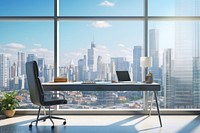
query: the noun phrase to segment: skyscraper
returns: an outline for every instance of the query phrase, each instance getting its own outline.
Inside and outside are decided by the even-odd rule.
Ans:
[[[106,80],[105,66],[104,62],[103,61],[102,56],[98,56],[97,63],[97,79],[100,80]]]
[[[96,70],[95,67],[96,63],[95,65],[95,47],[96,47],[94,43],[95,42],[91,42],[91,49],[88,49],[88,62],[89,72],[94,72]]]
[[[17,76],[25,75],[25,53],[21,52],[18,52],[17,65]]]
[[[168,49],[164,49],[163,58],[163,79],[164,95],[164,107],[167,108],[174,108],[174,94],[175,92],[172,81],[172,51],[169,47]]]
[[[78,62],[78,81],[82,81],[87,80],[86,71],[86,64],[87,66],[86,61],[86,56],[85,54],[83,59],[79,59]]]
[[[200,101],[195,101],[198,100],[200,96],[200,93],[195,93],[200,90],[199,89],[199,79],[200,78],[196,77],[199,72],[199,66],[197,65],[199,61],[199,37],[199,31],[198,22],[176,22],[175,25],[175,55],[174,68],[175,84],[174,86],[176,91],[175,92],[175,108],[191,108],[195,105],[197,107]],[[176,6],[175,4],[176,9],[175,14],[176,15],[180,16],[188,14],[192,16],[198,15],[200,10],[199,9],[199,1],[197,0],[189,0],[191,1],[183,0],[176,0]],[[195,82],[193,85],[193,81]]]
[[[134,46],[133,53],[133,68],[132,73],[133,71],[133,81],[142,81],[142,77],[140,76],[142,76],[140,64],[140,58],[142,55],[142,47],[140,46]]]
[[[159,30],[157,29],[150,29],[149,32],[149,56],[152,57],[152,67],[148,69],[153,73],[154,79],[155,82],[159,82],[160,84],[161,79],[159,71]]]
[[[0,90],[3,88],[7,88],[9,85],[9,80],[8,82],[9,78],[8,80],[9,76],[9,67],[8,69],[9,65],[8,67],[9,62],[8,58],[3,54],[0,54]]]
[[[14,62],[10,69],[10,78],[13,78],[17,76],[17,67],[15,62]]]
[[[43,81],[44,83],[44,74],[45,62],[44,58],[38,58],[38,67],[39,73],[39,77],[42,83]]]

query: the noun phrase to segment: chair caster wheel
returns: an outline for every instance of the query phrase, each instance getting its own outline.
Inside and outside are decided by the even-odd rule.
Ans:
[[[51,129],[54,129],[54,126],[51,126]]]
[[[32,124],[31,125],[30,123],[29,128],[32,128]]]
[[[66,125],[66,121],[65,122],[64,120],[63,125]]]
[[[47,119],[42,120],[45,122],[46,120]]]

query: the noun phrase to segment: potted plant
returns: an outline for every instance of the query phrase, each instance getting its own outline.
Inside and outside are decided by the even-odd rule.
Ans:
[[[1,101],[1,110],[5,115],[7,117],[12,117],[14,116],[16,107],[20,106],[19,105],[18,100],[16,98],[17,92],[15,91],[11,92],[5,93],[4,92],[3,97]]]

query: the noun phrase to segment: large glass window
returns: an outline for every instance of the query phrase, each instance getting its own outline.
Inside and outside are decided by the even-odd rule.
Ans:
[[[144,53],[153,58],[153,65],[149,70],[154,74],[154,81],[161,84],[161,90],[158,94],[159,104],[162,109],[195,109],[200,107],[199,67],[200,62],[199,57],[199,45],[200,29],[199,24],[200,16],[200,1],[196,0],[119,0],[36,0],[32,1],[22,0],[16,1],[0,0],[0,92],[18,90],[18,97],[20,101],[20,108],[31,108],[32,106],[29,98],[25,72],[25,65],[26,61],[35,60],[38,62],[40,78],[42,82],[48,82],[54,80],[54,74],[67,77],[70,82],[79,81],[116,81],[115,70],[128,70],[133,81],[142,81],[139,59]],[[65,109],[123,109],[142,108],[143,104],[141,92],[105,92],[62,92],[67,98],[69,104],[59,107]],[[54,65],[59,66],[58,70],[54,71]],[[54,58],[58,59],[59,64],[54,63]],[[56,1],[58,2],[58,7],[53,6]],[[54,52],[59,54],[54,57]],[[144,8],[148,5],[148,11]],[[54,16],[57,12],[59,16]],[[56,52],[54,47],[58,47]],[[54,39],[59,41],[55,43]]]
[[[130,72],[131,78],[138,77],[135,75],[141,75],[141,71],[135,72],[132,68],[133,63],[137,62],[137,60],[133,60],[133,56],[136,58],[140,58],[142,55],[143,33],[143,23],[134,21],[91,21],[87,22],[83,21],[75,22],[59,22],[60,47],[60,56],[60,67],[59,71],[60,76],[64,76],[68,78],[68,80],[72,82],[75,81],[105,81],[109,82],[113,81],[117,81],[115,70],[126,70]],[[68,105],[70,104],[71,108],[106,108],[114,109],[115,108],[125,109],[130,108],[143,108],[142,93],[140,92],[129,92],[125,91],[123,92],[67,92],[65,93],[68,98]],[[139,63],[136,67],[140,69]],[[141,77],[136,80],[141,81]]]
[[[200,2],[199,0],[148,0],[149,10],[149,16],[199,16],[200,14],[199,8]]]
[[[0,16],[53,16],[54,12],[54,0],[31,0],[33,1],[25,0],[1,0],[0,3]]]
[[[149,22],[149,54],[153,59],[153,65],[150,69],[154,74],[154,78],[156,82],[159,82],[162,86],[162,90],[160,94],[160,104],[162,108],[179,109],[198,108],[200,107],[199,90],[200,92],[199,81],[199,49],[199,37],[200,37],[199,33],[200,29],[199,26],[199,22],[191,22],[180,21],[176,22]]]
[[[143,14],[143,0],[125,0],[127,1],[121,0],[86,0],[88,1],[82,0],[60,0],[59,4],[60,6],[60,16],[142,16]]]
[[[1,73],[0,80],[0,88],[1,94],[8,91],[17,91],[18,95],[17,97],[20,102],[20,108],[32,108],[33,104],[31,103],[27,83],[26,76],[25,63],[29,61],[36,60],[38,64],[39,70],[39,77],[42,82],[47,82],[52,80],[53,72],[53,62],[54,58],[53,43],[53,22],[0,22],[0,52],[0,75]],[[50,72],[50,68],[52,69],[52,73]]]

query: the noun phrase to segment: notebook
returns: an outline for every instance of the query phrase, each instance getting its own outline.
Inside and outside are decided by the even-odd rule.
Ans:
[[[118,78],[118,82],[123,83],[133,83],[133,81],[131,81],[130,76],[128,71],[116,71],[117,77]]]

